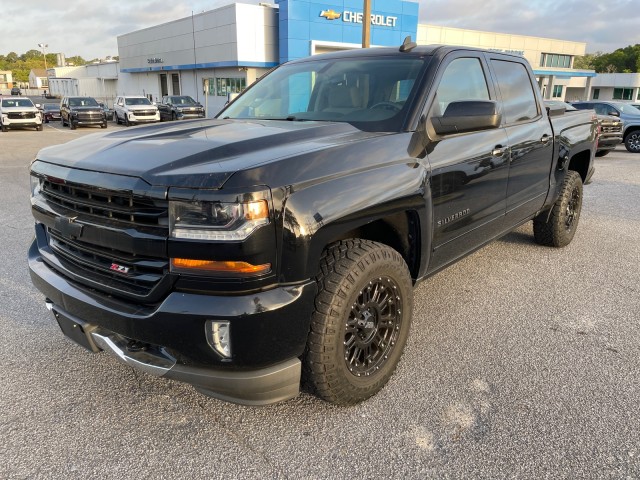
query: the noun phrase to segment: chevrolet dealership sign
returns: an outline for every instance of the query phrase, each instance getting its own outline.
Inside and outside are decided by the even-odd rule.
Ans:
[[[324,10],[320,12],[320,16],[325,18],[328,20],[335,20],[341,18],[343,22],[350,23],[357,23],[361,24],[363,21],[363,13],[359,12],[348,11],[346,10],[342,13],[331,10]],[[371,14],[371,24],[378,26],[395,27],[397,22],[398,17],[373,14]]]

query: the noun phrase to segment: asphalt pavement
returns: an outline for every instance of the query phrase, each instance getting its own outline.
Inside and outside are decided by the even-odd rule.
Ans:
[[[200,395],[190,386],[138,373],[106,354],[90,354],[65,338],[44,306],[44,298],[30,283],[25,256],[34,231],[29,202],[28,166],[40,148],[97,132],[100,128],[63,129],[54,121],[41,132],[22,130],[0,133],[0,411],[0,479],[160,478],[164,479],[245,478],[319,479],[422,478],[640,478],[640,206],[640,155],[628,153],[623,147],[597,161],[593,183],[585,187],[584,204],[577,234],[570,246],[559,250],[535,245],[529,223],[417,286],[413,324],[404,356],[394,377],[378,395],[355,407],[334,407],[306,393],[284,403],[259,408],[234,405]]]

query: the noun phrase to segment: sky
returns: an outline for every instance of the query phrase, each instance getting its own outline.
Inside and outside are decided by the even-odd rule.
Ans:
[[[116,36],[185,17],[230,3],[234,0],[188,0],[184,1],[144,0],[0,0],[0,54],[5,55],[12,51],[21,54],[31,49],[40,50],[38,43],[47,44],[46,53],[62,52],[68,57],[79,55],[87,60],[118,55]],[[575,41],[587,43],[587,53],[602,52],[608,53],[623,47],[640,43],[640,0],[420,0],[420,23],[494,32],[517,34]],[[239,0],[245,3],[257,3],[261,0]]]

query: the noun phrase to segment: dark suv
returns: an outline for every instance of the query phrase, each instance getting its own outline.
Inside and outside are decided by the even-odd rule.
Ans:
[[[64,97],[61,102],[60,109],[60,115],[62,126],[69,125],[70,129],[74,130],[78,126],[98,125],[102,128],[107,128],[107,119],[103,109],[93,97]]]
[[[11,95],[21,95],[21,91],[19,87],[13,87],[11,90]]]
[[[627,150],[633,153],[640,153],[640,110],[627,103],[615,101],[606,101],[592,100],[572,103],[573,106],[579,109],[593,109],[599,115],[608,115],[617,117],[621,119],[623,123],[623,141]]]

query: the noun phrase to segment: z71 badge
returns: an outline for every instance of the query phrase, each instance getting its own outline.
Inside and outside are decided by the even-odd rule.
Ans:
[[[114,263],[112,263],[110,269],[111,270],[120,273],[124,274],[128,274],[130,270],[130,267],[128,267]]]

